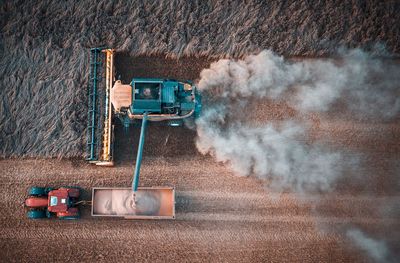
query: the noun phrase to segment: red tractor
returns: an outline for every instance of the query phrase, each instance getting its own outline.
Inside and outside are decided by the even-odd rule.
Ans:
[[[77,206],[79,201],[80,193],[80,189],[76,187],[62,187],[57,189],[51,188],[35,187],[31,187],[29,191],[29,195],[25,202],[25,206],[29,209],[27,213],[27,217],[31,219],[50,218],[54,215],[60,219],[79,219],[79,210]]]

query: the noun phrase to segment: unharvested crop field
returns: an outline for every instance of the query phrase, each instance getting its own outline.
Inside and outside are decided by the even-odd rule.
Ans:
[[[0,210],[0,262],[133,262],[397,262],[400,257],[400,105],[399,68],[400,4],[396,1],[247,1],[177,1],[80,1],[75,3],[59,1],[0,1]],[[125,84],[133,77],[157,77],[195,80],[204,92],[204,116],[197,129],[148,126],[141,177],[142,186],[175,186],[177,193],[176,220],[156,221],[132,221],[90,217],[90,206],[82,207],[83,215],[80,221],[31,221],[25,218],[24,199],[30,186],[78,185],[84,188],[84,198],[90,200],[92,186],[128,187],[131,183],[139,131],[137,126],[126,131],[117,123],[116,127],[115,156],[116,166],[112,168],[94,167],[84,161],[86,139],[88,47],[109,46],[117,49],[115,67]],[[232,60],[211,64],[221,58],[245,59],[241,61]],[[278,95],[271,96],[275,86],[281,88]],[[224,95],[213,93],[216,85]],[[209,118],[213,110],[220,119]]]

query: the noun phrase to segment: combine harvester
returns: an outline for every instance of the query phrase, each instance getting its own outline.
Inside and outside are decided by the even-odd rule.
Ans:
[[[120,80],[115,81],[114,72],[114,50],[103,48],[91,48],[90,64],[91,64],[90,70],[88,102],[88,123],[87,160],[91,163],[101,166],[113,166],[114,123],[115,119],[119,119],[126,128],[133,124],[141,121],[142,127],[140,136],[137,162],[139,169],[147,121],[165,121],[168,126],[181,126],[184,119],[195,118],[199,116],[201,109],[201,97],[192,83],[188,81],[182,82],[171,80],[147,78],[133,78],[130,84],[122,84]]]
[[[142,122],[134,174],[131,188],[103,188],[93,187],[92,192],[92,216],[99,217],[121,217],[131,219],[175,219],[175,193],[173,187],[138,187],[139,179],[147,122],[152,121],[163,122],[167,125],[180,127],[185,119],[196,118],[201,110],[201,98],[194,85],[188,81],[182,82],[174,80],[139,78],[134,78],[130,84],[124,84],[119,80],[114,79],[114,50],[106,48],[91,48],[90,53],[90,72],[88,92],[88,122],[87,161],[98,166],[114,166],[114,122],[119,120],[125,128],[133,124]],[[25,203],[29,210],[28,217],[32,218],[51,217],[52,206],[62,207],[59,218],[70,219],[79,218],[75,211],[76,205],[86,202],[78,200],[74,197],[68,196],[68,188],[61,188],[64,198],[57,197],[55,191],[44,191],[38,194],[32,194],[32,187],[30,194]],[[73,216],[63,217],[72,208]]]

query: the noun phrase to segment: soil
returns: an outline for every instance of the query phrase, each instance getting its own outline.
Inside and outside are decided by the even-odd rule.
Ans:
[[[113,261],[126,262],[139,261],[162,262],[169,261],[216,262],[368,262],[367,257],[351,244],[340,230],[350,225],[385,236],[398,252],[398,232],[400,225],[399,215],[382,216],[377,212],[386,204],[399,204],[400,195],[381,193],[388,181],[382,181],[382,185],[374,185],[379,191],[366,195],[355,191],[339,190],[327,195],[318,194],[304,195],[288,193],[273,193],[266,191],[263,183],[252,177],[235,177],[228,169],[209,158],[193,155],[174,157],[158,157],[146,156],[143,163],[141,186],[176,186],[176,219],[161,221],[136,221],[111,218],[94,218],[90,216],[90,207],[82,207],[82,218],[78,221],[41,220],[35,221],[26,219],[23,202],[29,187],[33,185],[46,186],[78,185],[84,188],[84,199],[90,200],[92,186],[123,187],[129,186],[133,170],[132,160],[120,163],[114,168],[95,167],[79,160],[0,160],[0,175],[2,211],[0,221],[0,231],[1,257],[3,262],[51,262],[68,261],[72,262],[93,261],[106,262]],[[385,171],[385,163],[390,162],[392,157],[384,154],[373,159],[372,166]],[[373,186],[374,182],[371,178],[364,183]]]

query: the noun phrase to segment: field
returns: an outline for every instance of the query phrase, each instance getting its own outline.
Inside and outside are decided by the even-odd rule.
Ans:
[[[51,1],[2,1],[0,5],[0,203],[0,262],[132,262],[396,262],[400,256],[400,85],[399,43],[400,5],[395,1],[278,1],[268,4],[251,1],[247,3],[214,1],[112,2],[108,1],[71,3]],[[204,94],[203,115],[195,127],[168,127],[152,124],[148,126],[140,186],[174,186],[176,190],[176,220],[137,221],[91,218],[89,205],[83,207],[80,221],[27,220],[23,203],[30,186],[80,185],[84,190],[84,199],[90,200],[93,186],[126,187],[132,183],[139,129],[132,126],[127,132],[116,122],[115,168],[95,167],[84,162],[87,108],[88,47],[113,46],[118,52],[115,58],[116,72],[126,84],[134,77],[152,77],[194,80]]]

